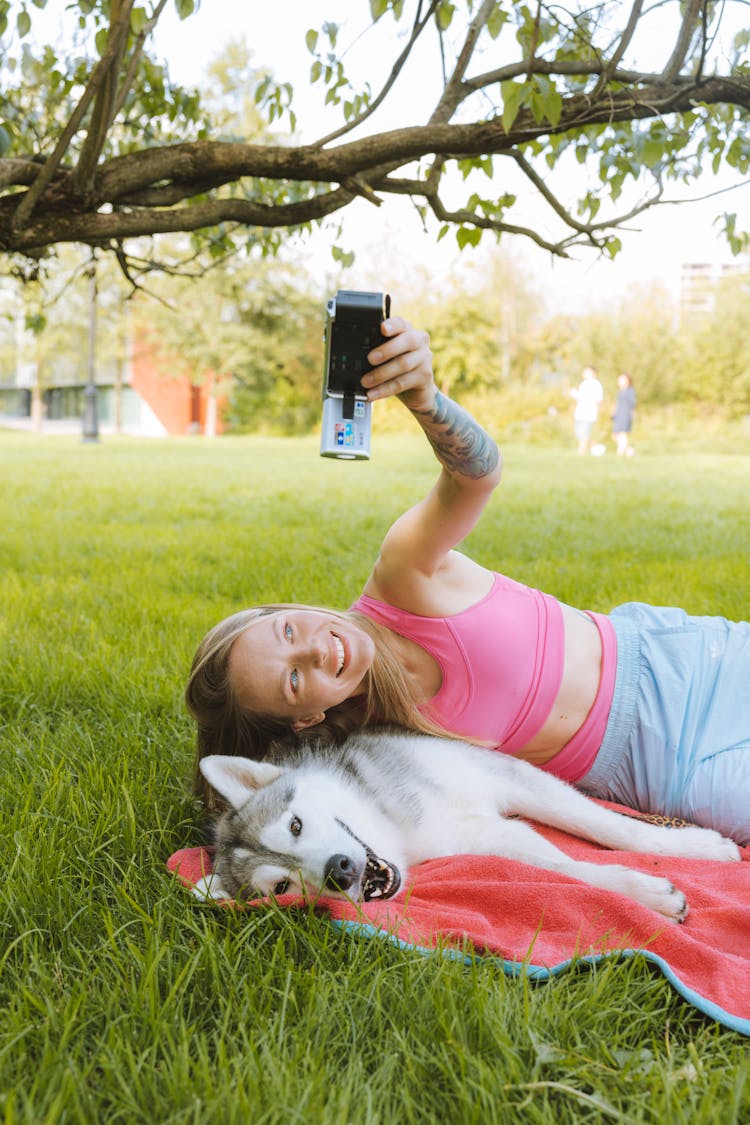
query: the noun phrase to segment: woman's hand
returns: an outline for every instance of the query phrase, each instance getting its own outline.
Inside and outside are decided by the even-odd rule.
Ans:
[[[385,340],[368,354],[368,359],[374,366],[362,379],[363,385],[367,388],[370,401],[395,395],[412,411],[431,410],[435,403],[436,389],[432,367],[432,355],[429,345],[429,337],[426,332],[412,328],[410,324],[401,318],[391,317],[380,326]]]

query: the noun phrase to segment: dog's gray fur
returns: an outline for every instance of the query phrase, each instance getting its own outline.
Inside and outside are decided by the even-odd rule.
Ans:
[[[214,899],[296,891],[313,898],[321,894],[356,899],[390,896],[404,889],[409,868],[427,859],[457,854],[490,854],[515,859],[624,894],[677,922],[685,919],[686,899],[669,881],[621,866],[572,860],[518,817],[526,817],[618,850],[728,861],[740,859],[736,845],[712,830],[691,827],[675,829],[652,825],[605,809],[559,779],[518,759],[461,742],[386,729],[360,732],[340,746],[311,743],[298,747],[278,746],[266,761],[211,755],[201,761],[203,775],[231,806],[216,824],[217,855],[213,874],[198,890]]]

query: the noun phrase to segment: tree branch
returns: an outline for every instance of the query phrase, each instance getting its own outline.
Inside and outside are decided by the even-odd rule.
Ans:
[[[13,249],[25,250],[60,242],[79,242],[92,244],[138,236],[201,230],[226,222],[232,222],[264,228],[294,227],[323,218],[347,205],[354,197],[352,192],[338,189],[300,202],[284,205],[267,205],[248,200],[220,199],[169,210],[153,209],[55,215],[31,222],[14,238]],[[2,231],[4,224],[0,209],[0,248],[3,244]]]
[[[116,99],[118,75],[130,27],[130,16],[135,0],[112,0],[110,14],[110,24],[105,55],[109,61],[98,77],[93,106],[88,128],[72,180],[74,191],[81,196],[89,191],[93,185],[94,172],[105,144],[113,118]]]
[[[394,64],[387,80],[377,97],[370,104],[368,108],[341,127],[316,141],[313,147],[322,147],[347,134],[367,120],[383,102],[391,90],[409,57],[414,45],[437,8],[439,0],[431,0],[424,18],[420,18],[421,0],[420,0],[411,34],[408,43]]]
[[[498,220],[494,220],[465,209],[447,210],[437,194],[432,194],[427,197],[427,201],[431,209],[439,221],[459,224],[491,230],[498,234],[506,233],[523,235],[544,249],[557,256],[568,257],[561,243],[552,243],[545,239],[536,231],[530,228],[521,227]]]
[[[47,188],[60,165],[71,141],[77,132],[82,120],[104,77],[107,73],[112,60],[119,51],[118,38],[111,33],[104,53],[94,68],[88,83],[81,97],[52,153],[42,167],[29,191],[24,194],[12,221],[13,228],[19,230],[23,228],[31,216],[36,205]],[[126,0],[129,22],[129,11],[135,0]],[[120,33],[127,33],[127,23]]]
[[[706,79],[699,89],[692,80],[682,79],[671,85],[656,83],[637,90],[622,89],[593,105],[586,94],[576,94],[564,100],[558,125],[537,121],[529,111],[521,111],[509,132],[498,118],[467,123],[414,126],[379,133],[324,150],[308,145],[296,148],[215,142],[188,142],[171,146],[158,146],[133,155],[117,157],[100,166],[95,192],[101,199],[114,201],[161,181],[192,183],[232,181],[244,176],[336,183],[350,176],[365,175],[382,166],[393,168],[428,155],[457,159],[507,152],[515,146],[546,135],[558,135],[587,126],[650,118],[669,112],[693,110],[696,101],[733,103],[750,110],[750,76],[735,79],[718,77]]]
[[[617,46],[610,59],[606,61],[602,69],[597,85],[592,93],[592,97],[596,97],[603,89],[606,84],[610,81],[634,35],[641,17],[643,5],[643,0],[635,0],[632,6],[627,24]]]
[[[473,0],[467,15],[455,5],[450,32],[437,29],[439,46],[453,39],[459,52],[451,69],[444,61],[441,93],[426,124],[412,123],[411,106],[402,106],[404,127],[362,136],[362,126],[394,91],[396,80],[414,56],[414,45],[437,13],[439,0],[413,0],[411,27],[405,26],[405,44],[375,99],[358,116],[313,144],[248,144],[206,140],[154,145],[131,152],[133,121],[120,126],[119,113],[131,102],[154,109],[153,91],[139,86],[145,40],[168,0],[150,0],[151,17],[131,43],[129,17],[135,0],[109,0],[112,19],[105,53],[92,70],[71,118],[64,118],[52,87],[47,93],[47,136],[58,139],[50,158],[0,160],[0,247],[34,256],[60,240],[108,246],[136,236],[208,229],[219,224],[269,228],[298,227],[345,208],[359,194],[376,205],[387,195],[409,194],[424,215],[424,200],[442,221],[526,237],[558,255],[574,244],[604,245],[603,234],[660,200],[659,193],[624,216],[584,223],[559,195],[538,161],[546,155],[552,168],[560,149],[594,135],[601,156],[624,157],[622,176],[636,176],[644,161],[629,144],[640,123],[718,104],[723,110],[702,142],[703,114],[696,114],[692,130],[661,147],[679,171],[681,159],[695,162],[701,145],[724,158],[741,133],[739,108],[750,111],[750,74],[740,66],[735,73],[703,77],[711,53],[707,27],[707,0],[684,0],[684,16],[674,43],[665,44],[666,68],[647,74],[627,67],[634,34],[644,21],[644,0],[621,5],[623,28],[615,31],[601,1],[573,16],[545,0],[513,0],[505,41],[490,57],[515,60],[479,75],[467,76],[498,9],[494,0]],[[439,194],[447,162],[510,155],[565,229],[559,242],[507,222],[511,208],[446,207]],[[507,130],[500,111],[499,83],[512,79],[519,85],[544,74],[556,82],[535,81],[518,95],[520,108]],[[481,92],[479,114],[457,113],[463,101]],[[81,154],[76,168],[65,167],[64,159],[75,138]],[[37,147],[31,110],[23,143]],[[122,141],[123,155],[102,159],[110,135],[112,150]],[[149,136],[163,137],[170,105]],[[656,131],[650,131],[650,152],[662,143]],[[695,40],[702,19],[702,41]]]
[[[541,0],[537,0],[537,8],[534,23],[533,37],[529,47],[528,55],[525,60],[526,66],[526,80],[530,81],[534,73],[534,66],[536,53],[539,42],[539,38],[541,15],[542,5]]]
[[[10,186],[27,186],[33,184],[39,173],[40,163],[30,159],[6,158],[0,160],[0,189]]]
[[[462,80],[472,56],[479,36],[495,6],[495,0],[485,0],[469,26],[463,45],[452,74],[446,83],[441,97],[430,118],[430,124],[442,123],[450,120],[462,98]]]
[[[115,119],[120,112],[127,96],[132,87],[135,80],[147,38],[154,29],[167,3],[167,0],[158,0],[152,16],[142,28],[136,37],[125,75],[120,85],[116,99],[112,109],[111,120]]]
[[[536,58],[533,73],[550,76],[568,77],[601,76],[607,68],[601,59],[579,60],[556,59],[552,61]],[[467,79],[463,82],[463,97],[508,80],[526,76],[527,64],[525,60],[520,60]],[[620,68],[609,72],[610,79],[622,85],[633,86],[649,85],[661,81],[662,77],[661,72],[644,72]]]
[[[672,55],[662,73],[662,77],[665,82],[672,82],[680,72],[689,50],[701,13],[705,8],[707,0],[689,0],[684,12],[678,36]]]
[[[643,212],[660,201],[663,191],[661,183],[655,195],[623,214],[599,223],[584,223],[574,217],[560,202],[542,178],[517,150],[509,154],[523,172],[549,205],[567,226],[579,233],[589,234],[622,225]]]

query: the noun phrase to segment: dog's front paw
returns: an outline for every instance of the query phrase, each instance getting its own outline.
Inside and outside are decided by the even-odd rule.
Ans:
[[[666,917],[677,923],[682,923],[686,920],[689,910],[687,899],[683,892],[670,883],[668,892],[666,892],[668,901],[668,913],[664,912]]]
[[[659,878],[654,881],[661,886],[652,886],[642,901],[649,907],[675,923],[682,923],[686,920],[688,913],[688,904],[685,895],[666,879]]]
[[[736,843],[730,839],[724,837],[714,830],[696,827],[688,827],[667,830],[674,838],[675,848],[672,854],[686,858],[694,858],[710,860],[721,862],[738,862],[741,858],[740,850]]]
[[[639,872],[629,871],[628,887],[624,888],[627,894],[641,904],[659,913],[671,921],[678,923],[684,922],[688,913],[688,905],[685,895],[672,884],[668,879]]]
[[[742,857],[740,849],[736,843],[731,839],[722,837],[717,833],[717,838],[713,846],[715,850],[710,857],[722,862],[740,862]]]
[[[221,884],[216,876],[212,875],[208,875],[201,878],[190,888],[193,895],[202,901],[206,902],[225,901],[231,898],[231,897]]]

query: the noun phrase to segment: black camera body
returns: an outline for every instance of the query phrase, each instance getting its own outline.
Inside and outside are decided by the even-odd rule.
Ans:
[[[369,459],[371,434],[371,404],[360,381],[361,376],[373,366],[367,360],[367,354],[383,340],[379,327],[390,314],[390,296],[384,293],[338,290],[336,296],[328,301],[326,311],[321,456],[349,459]]]

